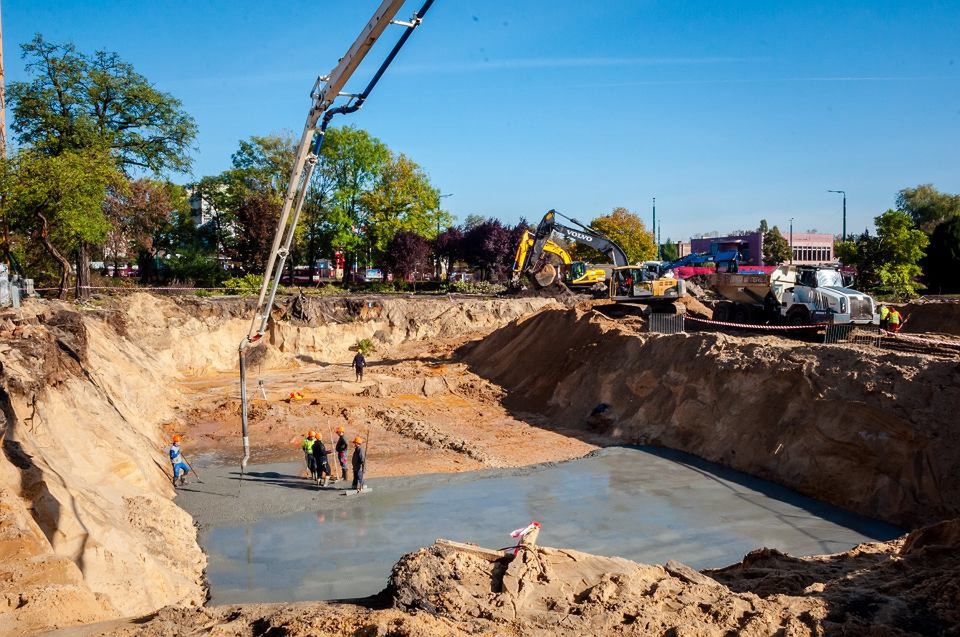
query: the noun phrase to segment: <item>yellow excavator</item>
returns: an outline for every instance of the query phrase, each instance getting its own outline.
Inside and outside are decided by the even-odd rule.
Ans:
[[[542,219],[535,232],[525,231],[518,246],[513,271],[513,286],[521,287],[523,278],[528,277],[538,288],[546,288],[560,281],[561,273],[558,266],[569,266],[571,271],[566,284],[571,287],[587,288],[599,296],[607,296],[615,303],[659,304],[673,301],[685,295],[685,282],[671,277],[661,276],[659,268],[652,264],[630,265],[623,249],[612,240],[595,229],[584,225],[574,219],[566,217],[555,210],[550,210]],[[582,262],[573,262],[569,254],[561,245],[573,242],[592,247],[608,257],[613,265],[588,265]],[[570,225],[559,223],[558,217],[565,219]]]
[[[543,253],[551,255],[548,260],[559,261],[560,263],[545,263],[543,268],[533,274],[538,284],[545,288],[557,280],[559,276],[557,265],[569,266],[569,275],[568,286],[578,288],[591,288],[598,285],[604,285],[608,276],[607,269],[580,261],[573,261],[568,251],[552,240],[548,239],[543,245]],[[535,243],[534,236],[529,230],[525,230],[519,242],[515,258],[514,275],[519,274],[523,264],[527,261],[528,252],[532,249]]]

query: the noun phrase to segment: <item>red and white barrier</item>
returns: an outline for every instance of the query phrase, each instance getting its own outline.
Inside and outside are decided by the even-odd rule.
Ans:
[[[817,329],[831,325],[825,323],[809,325],[764,325],[748,324],[728,322],[711,320],[688,316],[685,316],[685,321],[692,321],[700,323],[732,327],[739,329],[779,330]]]

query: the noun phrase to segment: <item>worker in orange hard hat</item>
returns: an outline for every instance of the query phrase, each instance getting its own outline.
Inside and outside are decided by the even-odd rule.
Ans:
[[[172,444],[169,450],[169,455],[173,470],[173,485],[176,489],[179,480],[179,486],[184,486],[185,482],[185,478],[190,469],[183,456],[180,446],[182,439],[182,435],[176,433],[172,438]]]
[[[341,472],[341,478],[345,481],[348,479],[347,458],[348,443],[345,437],[345,428],[341,426],[336,427],[336,432],[338,435],[338,439],[335,446],[335,449]]]
[[[355,446],[352,458],[352,464],[354,476],[353,483],[353,488],[360,492],[363,488],[363,484],[366,455],[365,450],[363,446],[364,440],[358,435],[353,441]]]
[[[305,437],[301,444],[301,449],[303,450],[308,470],[310,474],[311,480],[316,481],[317,477],[317,468],[314,455],[313,454],[313,448],[317,435],[315,431],[309,431]]]

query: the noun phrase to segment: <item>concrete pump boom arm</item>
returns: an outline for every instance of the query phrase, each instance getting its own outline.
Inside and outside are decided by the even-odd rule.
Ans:
[[[327,126],[334,115],[353,113],[361,107],[388,67],[435,0],[426,0],[410,21],[398,21],[394,19],[406,0],[383,0],[350,48],[330,73],[317,79],[310,94],[312,102],[297,149],[291,174],[265,270],[264,277],[251,326],[239,347],[241,410],[244,455],[241,461],[241,474],[245,469],[249,459],[248,410],[246,390],[246,350],[262,338],[267,328],[286,259],[289,254],[301,210],[319,154]],[[397,24],[405,29],[362,92],[357,94],[343,94],[345,85],[390,24]],[[350,99],[345,105],[332,108],[336,99],[342,96]]]

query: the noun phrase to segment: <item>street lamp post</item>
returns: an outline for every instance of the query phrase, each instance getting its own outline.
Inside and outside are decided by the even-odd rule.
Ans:
[[[793,228],[794,218],[790,217],[790,227],[789,231],[790,241],[789,239],[790,247],[790,263],[792,264],[794,259],[793,254],[794,256],[793,237]]]
[[[654,196],[652,199],[652,224],[651,229],[652,237],[654,241],[656,249],[656,258],[659,259],[659,246],[657,242],[657,233],[656,204],[656,199]]]
[[[842,226],[842,241],[847,241],[846,224],[846,195],[845,191],[841,190],[828,190],[827,192],[833,193],[842,194],[843,207]]]

